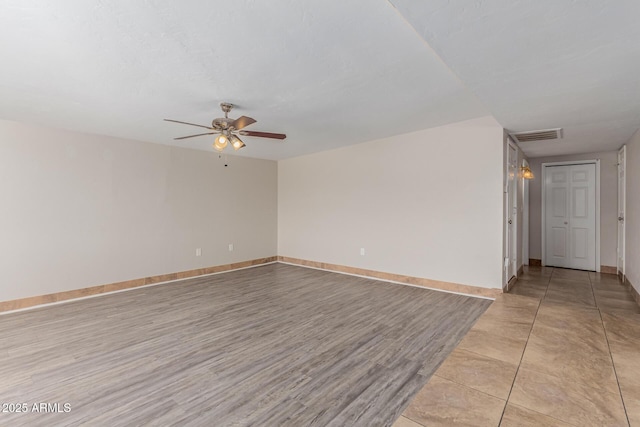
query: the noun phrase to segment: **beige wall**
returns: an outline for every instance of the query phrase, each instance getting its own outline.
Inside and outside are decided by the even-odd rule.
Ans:
[[[626,160],[626,198],[625,227],[625,243],[626,247],[625,256],[625,273],[629,280],[637,291],[640,292],[640,131],[637,131],[627,145]]]
[[[495,120],[490,118],[477,119],[282,161],[278,164],[278,255],[490,288],[501,288],[503,225],[503,130]],[[360,247],[365,247],[365,256],[360,255]]]
[[[149,276],[277,255],[277,162],[235,157],[230,157],[230,165],[226,168],[213,152],[197,151],[149,143],[83,134],[0,121],[0,222],[3,228],[0,243],[0,301],[51,293]],[[202,248],[202,257],[195,257],[195,248]],[[227,251],[229,243],[234,243],[234,252]]]
[[[578,160],[587,160],[600,159],[600,194],[601,200],[600,223],[600,247],[601,265],[610,266],[616,266],[617,231],[617,151],[590,153],[577,155],[534,158],[527,159],[536,178],[530,181],[530,250],[529,257],[535,259],[542,259],[541,237],[542,182],[541,163],[558,162]]]

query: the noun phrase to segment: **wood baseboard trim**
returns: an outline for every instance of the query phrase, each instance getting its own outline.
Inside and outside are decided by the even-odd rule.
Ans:
[[[628,288],[637,304],[640,305],[640,294],[636,289],[631,283],[626,276],[624,276],[624,280],[623,282],[627,288]]]
[[[606,274],[617,274],[617,267],[615,266],[611,266],[601,265],[601,267],[600,272]]]
[[[276,256],[269,257],[197,269],[142,278],[73,290],[50,294],[0,302],[0,313],[30,308],[37,306],[65,301],[102,294],[111,293],[143,286],[185,279],[245,268],[257,266],[278,261]]]
[[[530,258],[529,261],[529,266],[537,267],[541,267],[542,266],[541,261],[540,259],[536,259]]]
[[[423,278],[402,275],[334,264],[300,259],[283,256],[278,256],[278,261],[283,263],[306,267],[335,272],[402,284],[426,288],[434,290],[485,298],[494,299],[499,295],[503,293],[501,289],[484,288]]]

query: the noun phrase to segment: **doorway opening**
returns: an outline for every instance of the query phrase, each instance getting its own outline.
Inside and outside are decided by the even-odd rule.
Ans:
[[[626,203],[626,176],[625,172],[626,166],[626,144],[618,151],[618,161],[617,165],[618,169],[618,217],[617,232],[618,236],[617,241],[617,272],[623,279],[625,274],[625,225]]]
[[[503,276],[503,289],[508,290],[517,277],[518,271],[517,256],[518,252],[518,204],[517,193],[518,189],[517,185],[518,181],[518,147],[510,138],[506,138],[505,149],[505,166],[504,211],[504,241],[503,245],[504,253]]]

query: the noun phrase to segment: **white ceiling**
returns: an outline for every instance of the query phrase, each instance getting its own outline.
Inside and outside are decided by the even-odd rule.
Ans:
[[[218,105],[222,100],[239,105],[230,116],[248,115],[259,121],[247,129],[287,133],[285,142],[246,137],[247,147],[238,154],[269,159],[282,159],[490,114],[511,131],[564,127],[566,138],[560,142],[521,145],[530,156],[617,149],[640,125],[640,24],[640,4],[637,0],[529,1],[503,0],[482,1],[348,0],[341,1],[309,0],[232,1],[175,0],[59,0],[3,0],[0,4],[0,118],[113,136],[211,150],[211,136],[175,142],[172,138],[201,132],[198,128],[163,122],[163,117],[204,124],[221,115]]]
[[[390,0],[443,60],[479,98],[502,125],[510,131],[524,131],[563,127],[564,139],[557,141],[522,143],[523,151],[530,157],[591,152],[618,149],[640,126],[640,1],[636,0],[484,0],[467,1],[432,0],[425,2],[410,0]]]
[[[313,0],[227,1],[186,0],[133,1],[43,0],[37,1],[3,0],[0,9],[0,118],[30,122],[107,135],[171,144],[173,137],[202,133],[203,129],[164,122],[163,117],[207,125],[222,113],[217,105],[223,100],[239,105],[230,116],[248,115],[259,121],[247,129],[287,133],[285,142],[245,137],[247,147],[237,153],[251,157],[281,159],[408,132],[489,114],[387,1],[356,0],[340,1]],[[213,136],[174,142],[178,145],[212,151]]]

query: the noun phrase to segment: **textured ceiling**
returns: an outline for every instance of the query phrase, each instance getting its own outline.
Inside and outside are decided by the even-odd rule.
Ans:
[[[318,0],[225,1],[123,0],[3,0],[0,4],[0,118],[113,136],[211,150],[211,136],[175,142],[173,137],[199,133],[199,129],[161,121],[166,118],[204,124],[221,115],[218,105],[222,100],[239,105],[230,116],[248,115],[259,121],[247,129],[287,133],[285,142],[246,137],[241,155],[272,159],[282,159],[490,114],[511,132],[560,127],[565,129],[563,141],[521,144],[527,155],[538,156],[618,149],[640,125],[640,3],[636,0],[531,1],[505,0],[428,0],[352,0],[337,2]]]
[[[211,150],[212,136],[174,142],[172,137],[201,133],[201,129],[162,121],[167,118],[208,125],[213,118],[223,116],[218,106],[222,100],[239,105],[229,116],[247,115],[258,120],[249,130],[287,133],[285,142],[245,137],[247,147],[238,153],[249,157],[282,159],[490,114],[386,0],[361,0],[334,2],[324,0],[216,1],[193,0],[173,1],[4,0],[0,6],[0,49],[3,58],[0,70],[0,118],[29,122],[106,135]]]
[[[636,0],[519,0],[456,1],[440,0],[421,2],[413,0],[390,0],[423,38],[443,60],[478,97],[500,123],[511,132],[564,127],[564,139],[557,141],[521,143],[524,153],[530,156],[570,154],[618,149],[640,126],[640,1]]]

